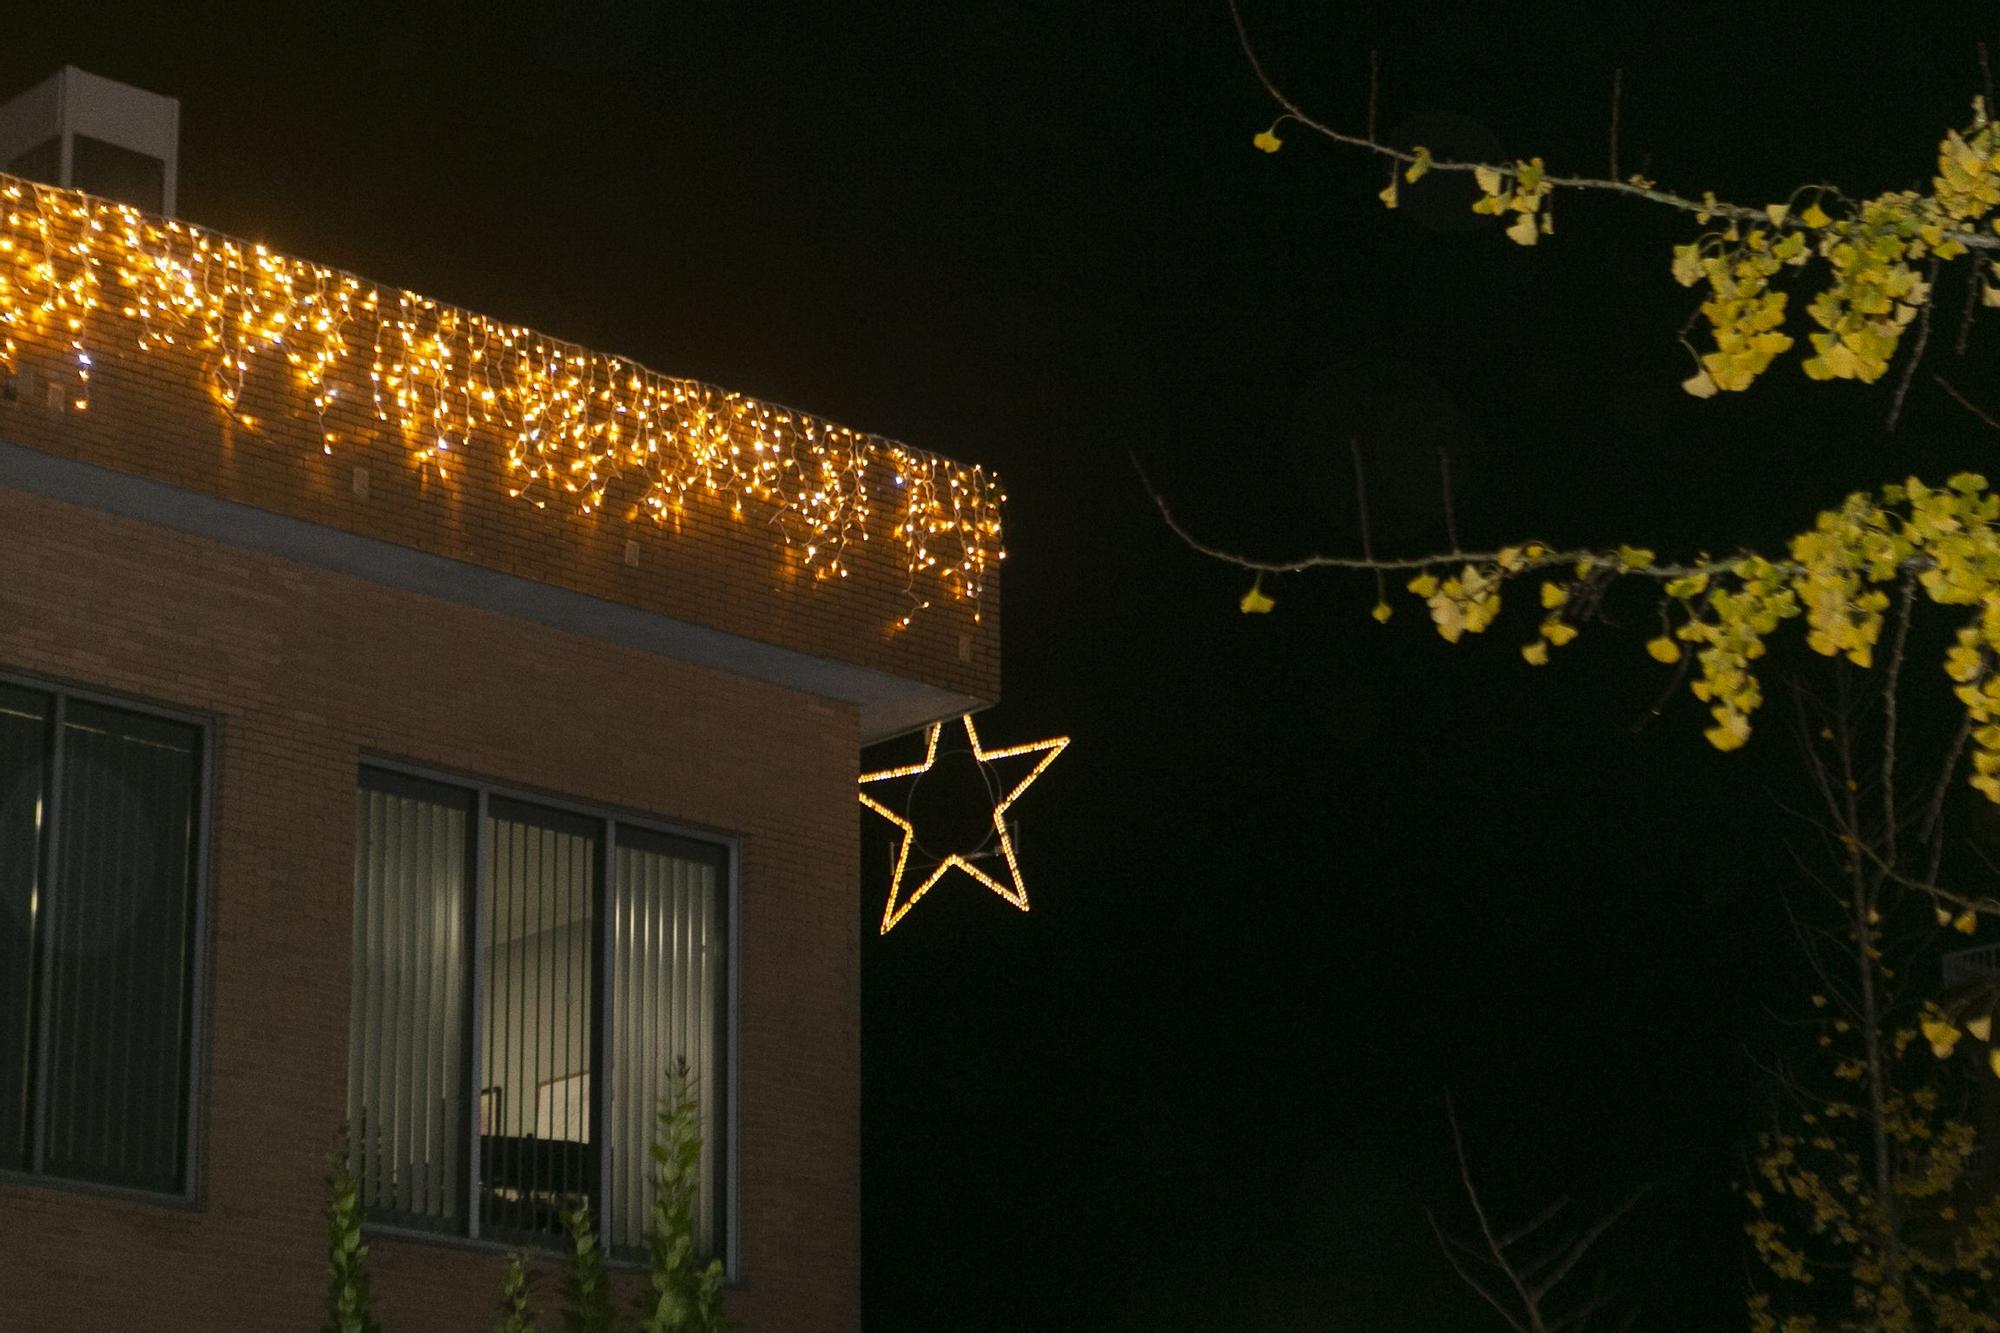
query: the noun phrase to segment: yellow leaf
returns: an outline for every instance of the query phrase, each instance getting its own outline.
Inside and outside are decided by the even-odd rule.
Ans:
[[[1815,228],[1823,228],[1830,220],[1829,216],[1821,209],[1818,203],[1814,202],[1801,212],[1800,219],[1805,225]]]
[[[1718,386],[1707,370],[1703,369],[1681,383],[1683,390],[1692,396],[1704,399],[1712,397],[1718,392]]]
[[[1537,243],[1539,233],[1537,229],[1535,216],[1531,213],[1521,213],[1515,222],[1506,229],[1506,235],[1519,245],[1531,246]]]
[[[1822,1008],[1826,1006],[1827,1000],[1825,995],[1815,994],[1811,996],[1811,1001],[1814,1007]]]
[[[1267,153],[1276,153],[1282,145],[1282,141],[1275,135],[1276,123],[1271,127],[1257,134],[1253,139],[1254,146]]]
[[[1546,665],[1549,659],[1549,649],[1546,641],[1538,640],[1533,643],[1522,647],[1520,651],[1523,658],[1532,665],[1537,666]]]
[[[1935,911],[1936,923],[1940,926],[1948,925],[1952,919],[1951,913],[1943,907],[1937,907]]]
[[[1398,203],[1398,184],[1393,178],[1385,188],[1378,193],[1378,197],[1387,208],[1392,209],[1396,208]]]
[[[1977,918],[1974,912],[1968,910],[1961,913],[1953,922],[1954,929],[1963,934],[1970,935],[1975,933],[1977,929]]]
[[[1949,1058],[1961,1035],[1957,1028],[1947,1022],[1928,1018],[1921,1022],[1922,1031],[1935,1056],[1940,1059]]]
[[[1499,194],[1501,187],[1501,173],[1496,169],[1485,166],[1476,166],[1474,170],[1475,182],[1482,193],[1491,196]]]
[[[1989,1067],[1996,1076],[2000,1076],[2000,1047],[1989,1048]]]
[[[1378,602],[1371,612],[1371,616],[1379,623],[1387,623],[1393,615],[1393,610],[1387,602]]]
[[[1557,646],[1565,646],[1577,636],[1578,631],[1572,626],[1562,621],[1557,616],[1551,616],[1542,623],[1541,632],[1544,638]]]
[[[1541,603],[1544,609],[1555,609],[1565,604],[1569,595],[1567,589],[1555,583],[1544,583],[1541,588]]]
[[[1654,551],[1621,544],[1617,553],[1621,567],[1626,570],[1642,570],[1650,567],[1656,559]]]
[[[1645,647],[1651,657],[1664,664],[1670,664],[1679,661],[1682,654],[1677,644],[1670,638],[1662,636],[1648,641]]]
[[[1766,214],[1774,226],[1782,226],[1789,212],[1789,206],[1785,204],[1768,204],[1765,209]]]
[[[1976,1040],[1982,1042],[1987,1042],[1991,1039],[1992,1016],[1988,1014],[1968,1020],[1966,1027],[1967,1032]]]
[[[1407,586],[1409,591],[1419,597],[1428,599],[1437,591],[1438,581],[1434,574],[1426,572],[1411,580]]]
[[[1245,593],[1239,603],[1240,612],[1247,614],[1262,614],[1270,612],[1275,604],[1274,600],[1261,591],[1261,576],[1253,582],[1252,588]]]
[[[1403,177],[1406,182],[1414,183],[1429,171],[1432,164],[1429,149],[1418,145],[1413,151],[1413,159],[1404,172]]]

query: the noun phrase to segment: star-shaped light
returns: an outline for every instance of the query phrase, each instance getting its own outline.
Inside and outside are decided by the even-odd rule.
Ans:
[[[959,869],[1020,910],[1029,910],[1028,899],[1005,816],[1009,808],[1070,743],[1065,736],[988,751],[982,746],[970,713],[961,718],[974,758],[982,767],[1004,759],[1034,754],[1041,756],[1032,769],[996,802],[991,817],[1008,875],[1005,881],[987,873],[962,854],[954,853],[941,860],[907,896],[903,890],[912,848],[916,841],[914,824],[862,790],[859,794],[860,803],[902,830],[880,932],[886,934],[918,901],[953,868]],[[861,786],[927,773],[936,761],[940,734],[946,723],[934,723],[927,730],[925,755],[921,763],[860,775]]]

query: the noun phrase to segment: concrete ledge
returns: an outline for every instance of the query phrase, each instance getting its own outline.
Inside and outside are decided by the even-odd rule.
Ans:
[[[241,548],[305,563],[378,583],[854,705],[860,712],[860,740],[867,745],[979,707],[977,699],[846,663],[830,660],[655,614],[517,576],[179,488],[0,440],[0,486],[147,522]]]

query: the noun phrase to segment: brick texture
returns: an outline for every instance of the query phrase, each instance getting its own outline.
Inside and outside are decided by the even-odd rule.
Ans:
[[[844,706],[25,494],[0,489],[0,666],[210,715],[216,727],[208,1046],[203,1067],[204,1202],[194,1210],[104,1199],[40,1183],[0,1183],[0,1330],[317,1328],[324,1284],[321,1161],[344,1111],[357,763],[373,753],[742,836],[740,1011],[741,1285],[730,1307],[747,1331],[853,1329],[858,1323],[859,941],[855,916],[857,716]],[[633,577],[605,548],[624,535],[487,502],[484,481],[437,494],[393,461],[379,464],[371,508],[359,510],[340,475],[353,461],[312,462],[289,440],[221,436],[207,412],[175,408],[186,386],[139,372],[106,376],[84,418],[17,404],[0,416],[0,435],[193,487],[591,589]],[[765,543],[713,536],[650,538],[652,591],[623,597],[737,629],[770,611],[757,636],[822,647],[860,640],[850,588],[773,591]],[[380,1310],[389,1333],[486,1328],[502,1267],[495,1253],[377,1237],[372,1254]],[[867,639],[858,658],[920,652]],[[965,665],[933,645],[920,650],[948,674]]]

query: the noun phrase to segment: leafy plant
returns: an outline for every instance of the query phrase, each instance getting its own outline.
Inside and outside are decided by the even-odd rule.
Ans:
[[[503,1281],[499,1312],[493,1327],[495,1333],[534,1333],[537,1323],[529,1298],[533,1282],[522,1255],[517,1251],[508,1253]]]
[[[563,1286],[564,1305],[563,1322],[565,1333],[610,1333],[614,1326],[614,1314],[604,1254],[587,1207],[580,1206],[562,1213],[563,1221],[571,1245],[565,1259]]]
[[[651,1150],[655,1191],[650,1257],[650,1290],[640,1298],[641,1329],[646,1333],[714,1333],[728,1327],[721,1308],[722,1264],[717,1258],[699,1267],[694,1247],[702,1145],[698,1107],[685,1061],[681,1060],[670,1074],[668,1090],[659,1107],[657,1135]]]
[[[362,1241],[358,1181],[351,1166],[347,1133],[344,1128],[329,1158],[327,1219],[328,1227],[329,1281],[325,1333],[381,1333],[373,1314],[370,1284],[365,1265],[368,1248]]]

